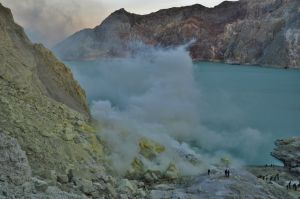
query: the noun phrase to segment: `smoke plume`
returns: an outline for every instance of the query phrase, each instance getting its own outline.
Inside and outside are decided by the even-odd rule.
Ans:
[[[157,158],[155,166],[149,161],[150,168],[157,167],[164,170],[170,162],[176,162],[183,174],[190,174],[201,171],[181,157],[191,154],[203,161],[202,169],[224,156],[234,156],[237,161],[250,161],[256,158],[258,152],[263,144],[262,134],[257,130],[243,125],[239,121],[242,116],[238,109],[230,101],[230,97],[224,97],[224,107],[219,107],[218,113],[208,108],[208,104],[211,99],[207,99],[195,81],[194,72],[194,64],[184,47],[166,50],[143,46],[143,49],[139,49],[137,54],[129,58],[101,60],[88,65],[83,62],[77,67],[72,64],[75,75],[85,89],[92,100],[92,115],[101,122],[102,128],[99,134],[108,144],[112,152],[111,159],[115,168],[121,173],[128,169],[133,159],[139,154],[138,142],[140,138],[144,137],[155,141],[167,147],[168,151]],[[221,123],[233,122],[234,129],[223,128],[215,129],[205,122],[204,118],[212,115],[218,115]]]
[[[92,27],[100,23],[103,18],[107,14],[100,2],[93,0],[69,0],[65,1],[55,0],[15,0],[2,0],[4,5],[12,9],[16,21],[25,28],[25,30],[31,39],[35,42],[40,42],[49,47],[51,47],[68,36],[83,28]]]

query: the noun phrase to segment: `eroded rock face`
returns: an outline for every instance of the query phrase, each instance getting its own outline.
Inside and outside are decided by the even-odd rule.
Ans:
[[[76,194],[68,193],[55,186],[50,186],[50,183],[44,181],[32,176],[31,169],[25,151],[22,150],[17,140],[9,136],[5,133],[0,131],[0,198],[34,198],[38,199],[49,198],[58,198],[75,199],[86,198],[83,193],[77,192]]]
[[[14,23],[10,10],[0,6],[0,129],[0,198],[64,198],[68,199],[91,198],[120,198],[120,194],[116,192],[117,179],[107,175],[105,166],[104,155],[101,141],[96,136],[96,131],[90,122],[84,93],[72,76],[71,72],[53,56],[51,52],[40,45],[34,45],[28,40],[21,27]],[[126,193],[127,198],[134,198],[131,193]],[[133,194],[139,194],[136,190]],[[106,181],[102,179],[110,179]]]
[[[31,173],[31,169],[28,162],[25,152],[21,149],[16,139],[14,139],[6,135],[2,132],[0,132],[0,181],[9,181],[14,184],[19,185],[21,185],[30,179]]]
[[[101,142],[96,137],[95,131],[89,122],[89,113],[85,95],[83,91],[74,79],[70,70],[62,63],[57,60],[52,53],[41,45],[35,45],[30,42],[21,27],[14,23],[12,15],[9,9],[5,8],[0,3],[0,111],[0,131],[6,132],[9,136],[17,140],[21,147],[25,151],[34,176],[38,176],[48,179],[53,177],[51,171],[59,175],[66,175],[70,169],[77,171],[77,176],[84,178],[91,179],[95,173],[103,172],[103,154]]]
[[[195,40],[188,50],[194,60],[202,60],[221,61],[229,63],[242,64],[252,64],[277,66],[282,67],[300,67],[300,51],[299,47],[300,33],[300,21],[299,16],[300,4],[299,0],[242,0],[237,2],[225,2],[213,8],[209,8],[199,5],[161,10],[157,12],[146,15],[138,15],[129,13],[123,9],[117,11],[113,13],[100,25],[93,29],[86,29],[76,33],[57,45],[54,49],[61,58],[65,60],[87,60],[106,57],[122,57],[132,53],[138,50],[138,45],[137,41],[141,41],[146,44],[164,47],[174,47]]]
[[[295,137],[293,138],[281,139],[276,141],[275,143],[276,147],[271,154],[274,157],[283,162],[283,164],[287,167],[295,168],[300,167],[300,139],[299,137]]]
[[[77,82],[75,81],[71,72],[64,64],[58,61],[52,53],[40,44],[32,44],[29,40],[24,32],[22,27],[14,23],[11,11],[0,4],[0,77],[5,80],[14,83],[17,88],[25,88],[33,91],[42,93],[59,102],[63,103],[76,110],[88,116],[89,112],[85,94]]]

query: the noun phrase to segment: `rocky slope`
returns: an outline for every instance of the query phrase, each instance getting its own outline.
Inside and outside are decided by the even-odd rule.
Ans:
[[[280,194],[280,192],[277,193],[277,198],[294,198],[298,199],[300,196],[300,192],[299,187],[300,187],[299,177],[299,173],[292,172],[287,168],[279,166],[277,166],[271,165],[273,166],[267,165],[269,166],[251,166],[247,168],[248,171],[254,175],[257,176],[259,182],[264,185],[269,186],[269,188],[273,189],[273,191],[279,191],[279,189],[285,189],[288,194],[289,194],[289,197]],[[292,187],[293,184],[297,184],[295,185],[299,186],[295,191]],[[287,187],[290,183],[292,185],[291,186],[288,190]]]
[[[237,64],[253,64],[269,66],[288,67],[292,68],[300,66],[300,2],[297,0],[241,0],[237,2],[225,2],[213,8],[209,8],[199,5],[177,8],[172,8],[145,15],[139,15],[133,14],[121,9],[113,13],[98,26],[93,29],[89,29],[81,30],[57,45],[54,49],[57,54],[64,60],[87,60],[108,57],[120,57],[128,55],[139,49],[138,41],[150,45],[164,47],[172,47],[184,44],[194,39],[194,43],[187,49],[194,60],[205,60],[218,61]]]
[[[232,198],[242,198],[253,199],[257,198],[266,199],[276,198],[281,199],[290,199],[297,198],[284,192],[285,187],[274,183],[265,182],[257,178],[248,172],[239,169],[231,170],[232,174],[229,178],[225,177],[222,170],[212,170],[212,174],[210,176],[204,175],[199,176],[189,183],[180,186],[164,185],[158,185],[154,186],[150,193],[150,198],[153,199],[161,198],[159,199],[180,198],[196,199],[203,198],[223,199]]]
[[[299,172],[300,174],[300,138],[298,137],[294,137],[292,138],[282,139],[275,141],[276,147],[272,153],[270,154],[274,157],[281,161],[287,167]]]
[[[31,179],[31,175],[55,182],[59,179],[67,179],[67,175],[72,170],[74,176],[90,179],[97,173],[104,173],[103,162],[103,148],[89,122],[90,118],[88,107],[84,92],[73,78],[71,71],[54,57],[52,53],[41,45],[31,43],[20,26],[14,23],[11,11],[0,4],[0,120],[0,160],[1,188],[16,186],[22,185]],[[20,178],[20,182],[14,183],[15,177]],[[0,198],[4,192],[7,196],[8,191],[0,192]],[[11,189],[11,193],[19,194]],[[13,195],[8,197],[13,198]]]
[[[15,86],[20,89],[29,89],[32,91],[41,93],[53,99],[58,102],[61,102],[78,111],[87,115],[89,115],[88,107],[84,92],[73,78],[71,71],[55,58],[55,56],[48,50],[39,44],[32,44],[27,37],[21,27],[14,23],[12,15],[10,11],[2,6],[0,8],[0,34],[1,38],[0,43],[1,48],[0,53],[1,58],[0,61],[0,76],[3,81],[15,83]]]

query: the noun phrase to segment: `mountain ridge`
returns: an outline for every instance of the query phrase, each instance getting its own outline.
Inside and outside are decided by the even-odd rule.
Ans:
[[[187,48],[193,60],[199,60],[223,62],[234,64],[243,64],[295,68],[300,66],[299,31],[300,24],[299,13],[299,1],[293,0],[270,0],[256,1],[243,0],[231,2],[226,1],[212,8],[208,8],[199,4],[183,7],[178,7],[160,10],[146,15],[139,15],[128,12],[124,9],[119,9],[111,14],[99,25],[92,29],[78,32],[55,46],[53,49],[60,58],[64,60],[90,60],[109,57],[125,57],[131,54],[132,48],[129,42],[136,41],[140,41],[151,46],[170,47],[174,47],[185,44],[194,39],[196,41]]]

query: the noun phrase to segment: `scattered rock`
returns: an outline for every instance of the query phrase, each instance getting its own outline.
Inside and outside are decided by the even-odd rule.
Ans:
[[[129,197],[125,194],[120,194],[120,199],[129,199]]]
[[[77,133],[73,131],[75,130],[70,126],[68,126],[64,129],[64,133],[62,138],[66,141],[73,141],[74,137],[75,139],[76,134]]]
[[[36,178],[32,178],[35,188],[38,192],[45,192],[47,190],[48,186],[47,182],[40,180]]]
[[[145,181],[151,183],[156,182],[159,178],[160,175],[157,175],[161,173],[160,171],[152,171],[148,170],[144,175],[144,177]]]
[[[166,184],[159,184],[152,187],[157,190],[172,190],[170,189],[175,188],[171,186]]]
[[[117,198],[118,195],[115,189],[111,184],[107,184],[106,189],[109,194],[114,198]]]
[[[172,192],[168,192],[160,190],[153,190],[151,191],[150,192],[150,199],[159,199],[157,198],[161,199],[165,199],[172,198]]]
[[[147,194],[146,193],[143,189],[139,189],[138,188],[137,193],[138,198],[146,198]]]
[[[104,184],[98,183],[93,183],[94,186],[96,190],[100,191],[98,192],[103,192],[106,188],[105,184],[103,183]]]
[[[0,181],[5,181],[10,182],[17,185],[21,185],[30,179],[31,173],[31,169],[28,162],[27,157],[25,153],[21,148],[18,143],[17,140],[10,137],[6,135],[2,132],[0,132]]]
[[[95,191],[95,189],[93,185],[92,181],[86,180],[87,179],[82,179],[78,182],[80,182],[79,187],[80,185],[80,190],[84,193],[89,195],[90,194]]]
[[[62,184],[67,184],[69,181],[69,179],[67,175],[61,174],[57,176],[57,181]]]
[[[122,179],[119,184],[118,189],[121,193],[129,193],[127,192],[131,193],[130,192],[132,193],[136,191],[137,187],[134,187],[131,182],[127,179]]]
[[[40,194],[36,196],[32,197],[35,198],[41,199],[46,198],[51,198],[68,199],[88,199],[88,197],[82,194],[68,193],[61,191],[58,187],[50,186],[49,186],[46,192],[46,194]]]

